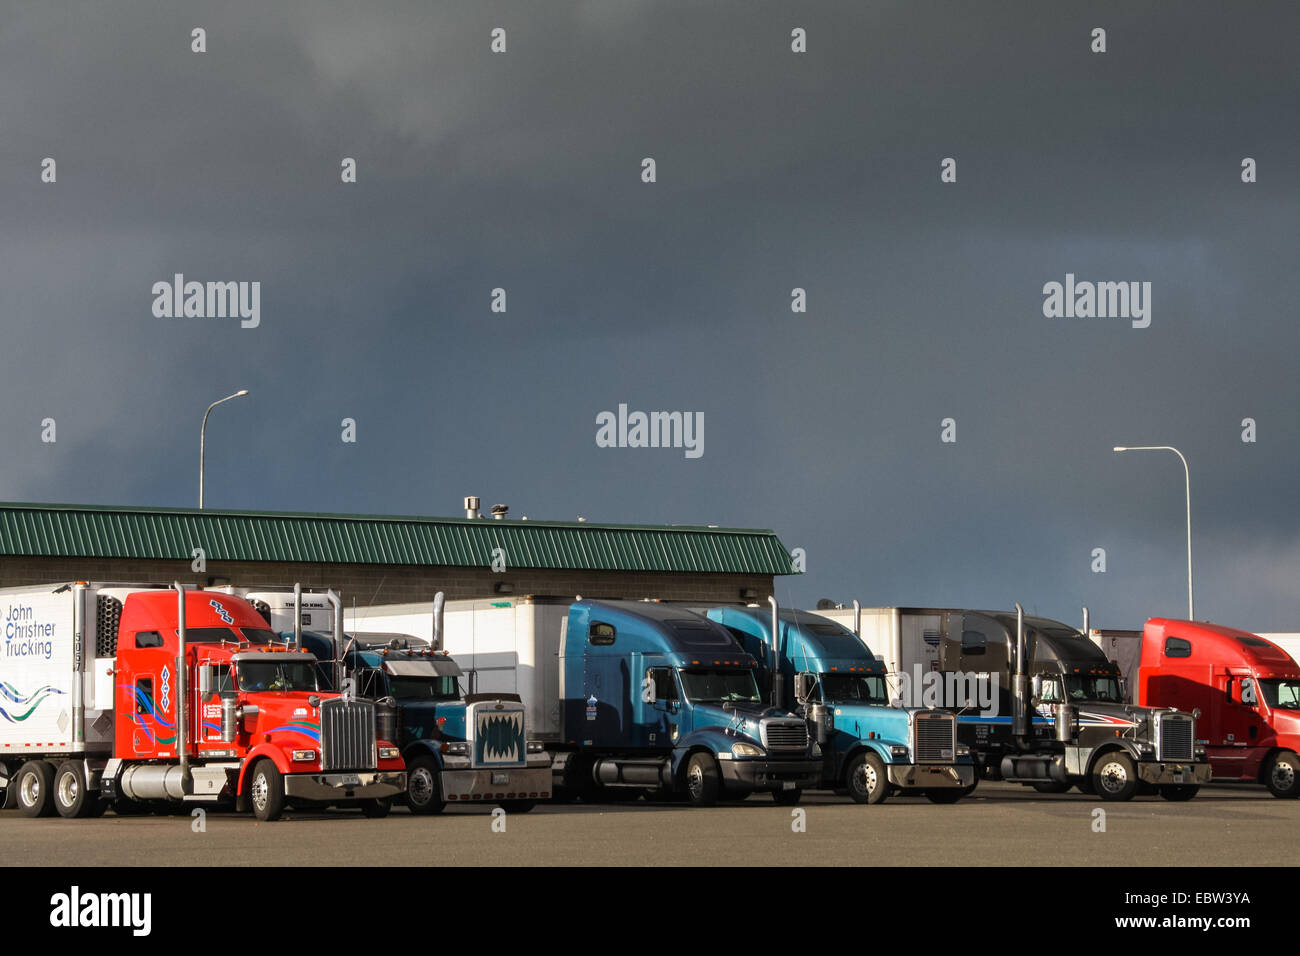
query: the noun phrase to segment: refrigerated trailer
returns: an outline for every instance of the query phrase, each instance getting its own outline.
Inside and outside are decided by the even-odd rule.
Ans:
[[[4,643],[0,655],[0,780],[7,806],[16,806],[29,816],[91,817],[111,803],[120,814],[162,802],[247,805],[264,821],[278,817],[287,801],[354,804],[376,817],[387,812],[389,799],[405,787],[405,770],[396,748],[376,737],[374,705],[317,689],[314,657],[286,647],[248,603],[237,597],[188,588],[76,583],[0,589]]]

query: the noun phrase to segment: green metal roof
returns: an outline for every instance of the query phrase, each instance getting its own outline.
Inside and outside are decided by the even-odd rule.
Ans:
[[[353,564],[490,567],[495,548],[504,548],[508,568],[792,574],[790,555],[771,530],[676,526],[642,526],[548,521],[351,515],[0,503],[0,555],[191,560],[193,548],[202,547],[209,561],[266,561]]]

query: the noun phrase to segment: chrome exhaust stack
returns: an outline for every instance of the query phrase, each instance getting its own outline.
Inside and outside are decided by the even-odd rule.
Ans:
[[[1013,677],[1013,701],[1012,730],[1013,736],[1024,741],[1032,740],[1032,719],[1029,698],[1028,653],[1028,644],[1025,627],[1023,606],[1017,602],[1015,606],[1017,613],[1015,667]]]
[[[187,671],[186,586],[175,580],[173,586],[177,592],[178,620],[177,626],[178,644],[178,655],[176,660],[177,680],[177,749],[179,757],[179,786],[183,795],[192,792],[192,780],[189,763],[189,746],[188,723],[189,719]]]
[[[440,591],[435,594],[433,605],[432,633],[431,642],[431,649],[435,652],[441,651],[443,647],[443,631],[445,600],[445,593]]]
[[[334,590],[328,589],[325,596],[333,608],[333,633],[332,637],[334,652],[334,687],[343,691],[345,699],[350,697],[350,691],[343,687],[343,667],[342,663],[343,651],[342,643],[344,630],[344,611],[341,598]]]
[[[783,709],[782,703],[783,695],[783,678],[780,667],[781,661],[779,646],[779,604],[774,596],[769,596],[768,600],[772,610],[772,617],[771,652],[772,662],[771,707],[778,709]]]

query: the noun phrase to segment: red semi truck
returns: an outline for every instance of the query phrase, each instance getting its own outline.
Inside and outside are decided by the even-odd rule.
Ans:
[[[1209,623],[1157,618],[1148,620],[1142,631],[1093,631],[1091,636],[1126,675],[1128,691],[1138,705],[1201,711],[1196,727],[1204,740],[1214,779],[1263,783],[1276,797],[1295,798],[1300,793],[1300,665],[1273,642],[1248,632]]]
[[[374,703],[318,690],[315,657],[285,643],[250,604],[237,596],[176,586],[172,589],[80,583],[0,589],[0,625],[5,640],[0,655],[0,783],[5,804],[33,817],[57,814],[69,818],[97,815],[110,805],[120,814],[166,804],[235,805],[266,821],[278,818],[287,801],[358,805],[368,816],[383,816],[406,785],[405,766],[395,746],[377,738]]]

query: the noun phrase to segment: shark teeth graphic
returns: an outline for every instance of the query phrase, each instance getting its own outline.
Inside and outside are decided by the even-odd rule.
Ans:
[[[523,711],[497,712],[478,713],[475,725],[476,735],[476,748],[478,760],[495,763],[517,762],[523,759],[525,748]]]

